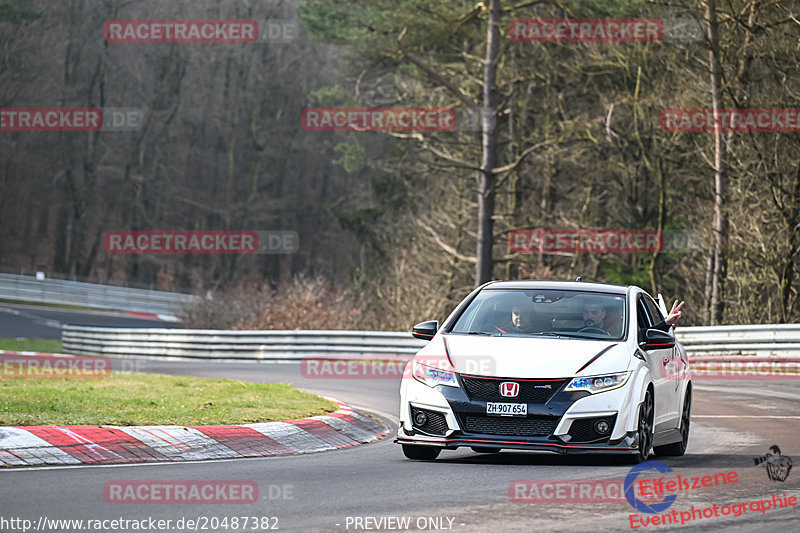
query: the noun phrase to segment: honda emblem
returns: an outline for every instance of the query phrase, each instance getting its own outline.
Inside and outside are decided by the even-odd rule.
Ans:
[[[505,397],[516,397],[519,392],[519,383],[513,382],[502,382],[500,385],[500,394]]]

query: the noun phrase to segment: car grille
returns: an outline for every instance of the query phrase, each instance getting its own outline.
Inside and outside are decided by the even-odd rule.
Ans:
[[[426,409],[421,409],[412,407],[412,421],[413,427],[431,435],[445,435],[448,430],[448,426],[444,414]],[[419,412],[423,412],[427,417],[426,423],[423,425],[419,425],[414,422],[414,416]]]
[[[568,432],[571,437],[571,442],[589,442],[608,439],[612,432],[615,424],[617,415],[611,416],[579,419],[573,420],[569,432]],[[594,428],[594,424],[601,419],[606,420],[609,424],[610,429],[608,433],[604,434],[597,433]]]
[[[512,378],[506,379],[491,379],[465,376],[461,375],[465,390],[470,399],[480,401],[503,402],[537,403],[542,404],[547,402],[566,380],[556,380],[516,381]],[[518,383],[520,389],[518,395],[514,397],[505,397],[500,395],[499,386],[505,381],[510,381]]]
[[[493,435],[516,436],[549,436],[556,428],[559,418],[548,416],[529,417],[525,418],[475,416],[465,415],[462,419],[462,427],[466,432]]]

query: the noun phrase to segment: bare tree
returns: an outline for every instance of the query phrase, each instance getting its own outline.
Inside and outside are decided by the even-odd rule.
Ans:
[[[481,117],[482,145],[481,170],[478,177],[478,219],[475,284],[477,286],[491,280],[493,268],[494,223],[493,219],[495,206],[495,168],[497,161],[497,124],[496,91],[497,73],[500,44],[500,34],[499,29],[501,10],[501,0],[490,0],[486,44],[486,50],[483,77],[483,101]]]
[[[723,136],[722,124],[716,119],[714,133],[714,193],[713,242],[709,260],[710,274],[707,278],[706,294],[709,324],[713,325],[721,323],[724,310],[724,292],[727,268],[728,220],[726,210],[726,199],[728,179],[727,172],[727,145]],[[715,117],[720,117],[722,82],[722,75],[716,4],[716,0],[706,0],[706,21],[709,46],[709,66],[712,109]]]

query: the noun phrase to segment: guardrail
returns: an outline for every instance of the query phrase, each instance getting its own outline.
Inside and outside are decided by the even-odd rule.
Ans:
[[[195,295],[123,287],[47,278],[41,279],[31,276],[7,274],[0,274],[0,299],[24,302],[71,305],[90,308],[122,310],[154,314],[179,315],[185,305],[198,301]]]
[[[800,356],[800,324],[780,324],[776,325],[745,325],[690,327],[680,327],[676,329],[676,337],[686,349],[690,356]]]
[[[100,328],[68,325],[62,329],[63,352],[71,354],[168,358],[270,360],[295,360],[310,356],[335,357],[357,356],[394,359],[398,356],[409,357],[428,342],[413,338],[409,333],[358,331],[245,331]],[[778,325],[699,327],[678,328],[677,336],[692,358],[713,357],[717,360],[736,359],[745,356],[794,356],[800,361],[800,325]]]
[[[310,356],[343,356],[352,355],[381,357],[404,356],[409,357],[428,342],[413,338],[410,333],[355,331],[242,331],[167,329],[100,328],[67,325],[62,328],[62,352],[69,354],[106,355],[169,358],[270,360],[290,360]]]

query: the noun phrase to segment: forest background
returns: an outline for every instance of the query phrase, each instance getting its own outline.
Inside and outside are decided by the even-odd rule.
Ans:
[[[800,136],[799,132],[673,132],[661,127],[659,116],[666,109],[795,108],[799,98],[800,1],[751,0],[657,1],[631,0],[486,1],[344,0],[212,1],[0,0],[0,108],[39,107],[134,108],[142,112],[142,126],[134,131],[52,132],[0,132],[0,271],[43,271],[66,278],[193,292],[204,296],[203,304],[186,311],[189,324],[205,327],[256,328],[407,329],[417,321],[443,318],[475,285],[490,279],[582,279],[641,286],[651,292],[686,300],[683,324],[778,323],[800,320],[797,292],[800,251]],[[293,254],[233,255],[116,255],[103,250],[103,233],[114,230],[290,230],[299,234],[300,250]],[[103,23],[120,19],[247,19],[297,22],[297,35],[288,41],[235,44],[111,44],[103,38]],[[658,229],[671,245],[653,254],[511,254],[507,240],[512,230],[541,228]],[[465,127],[439,132],[322,132],[303,129],[300,114],[307,107],[446,107],[456,110]],[[657,42],[519,42],[509,35],[512,18],[658,18],[666,29]]]

